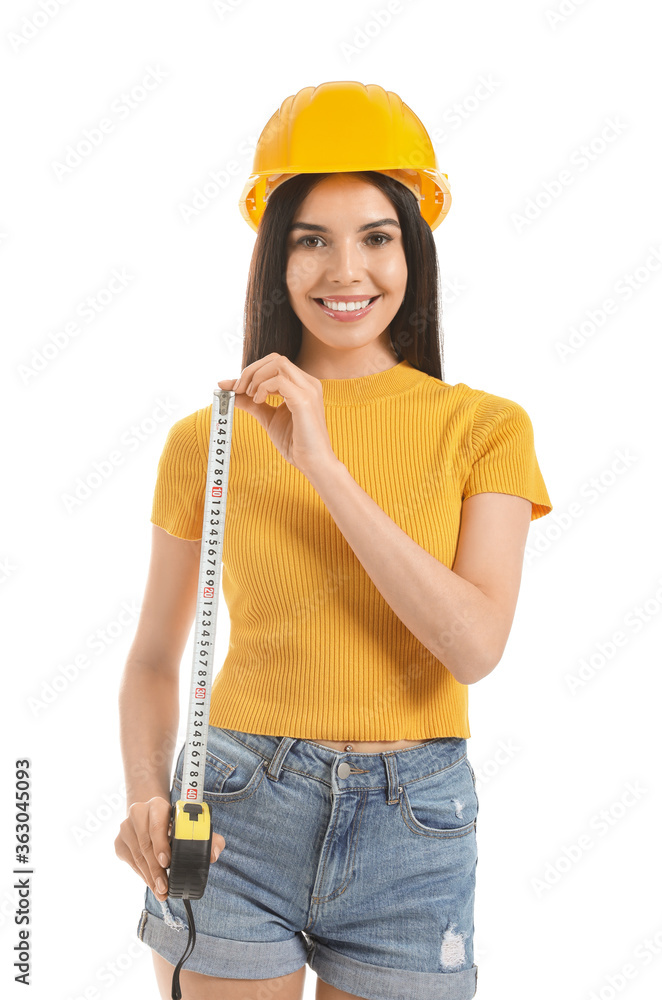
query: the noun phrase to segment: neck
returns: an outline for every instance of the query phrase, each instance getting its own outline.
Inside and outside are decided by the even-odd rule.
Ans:
[[[354,349],[343,351],[333,348],[322,350],[316,345],[313,350],[303,343],[293,363],[303,371],[317,379],[338,379],[357,378],[382,372],[398,364],[399,359],[389,340],[388,346],[381,344],[371,344],[366,350]]]

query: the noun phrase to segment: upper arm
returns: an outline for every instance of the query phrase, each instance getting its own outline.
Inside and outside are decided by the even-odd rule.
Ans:
[[[532,502],[519,496],[499,493],[485,492],[468,497],[463,501],[459,537],[453,571],[476,586],[493,603],[494,613],[492,620],[495,627],[489,631],[495,646],[490,652],[490,661],[495,667],[503,654],[514,617],[521,579],[526,541],[531,518]]]
[[[128,658],[177,677],[181,659],[195,617],[201,546],[201,540],[192,541],[174,536],[159,526],[152,524],[152,547],[146,586],[136,633]]]

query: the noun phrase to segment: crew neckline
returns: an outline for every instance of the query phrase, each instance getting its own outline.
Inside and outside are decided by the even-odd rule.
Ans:
[[[425,378],[426,374],[415,368],[405,359],[383,371],[359,377],[341,378],[323,378],[319,380],[323,389],[323,401],[325,405],[354,405],[407,392]]]

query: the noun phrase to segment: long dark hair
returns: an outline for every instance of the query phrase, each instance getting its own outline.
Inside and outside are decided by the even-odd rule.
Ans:
[[[294,361],[301,347],[301,322],[289,303],[286,281],[288,231],[297,209],[312,188],[331,173],[298,174],[281,184],[270,194],[260,222],[249,271],[244,316],[245,329],[242,368],[272,352],[277,352]],[[378,187],[393,202],[401,229],[408,274],[405,296],[401,306],[390,325],[391,341],[399,361],[405,359],[414,367],[443,381],[443,332],[441,326],[441,303],[436,248],[430,225],[422,218],[416,196],[403,184],[387,175],[373,171],[351,172]]]

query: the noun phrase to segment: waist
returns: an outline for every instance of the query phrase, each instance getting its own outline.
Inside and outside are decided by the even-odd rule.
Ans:
[[[363,741],[332,741],[310,740],[317,744],[334,750],[343,751],[349,749],[354,751],[364,753],[378,753],[386,751],[395,751],[409,747],[416,746],[433,741],[430,739],[426,740],[407,740],[375,742]]]

